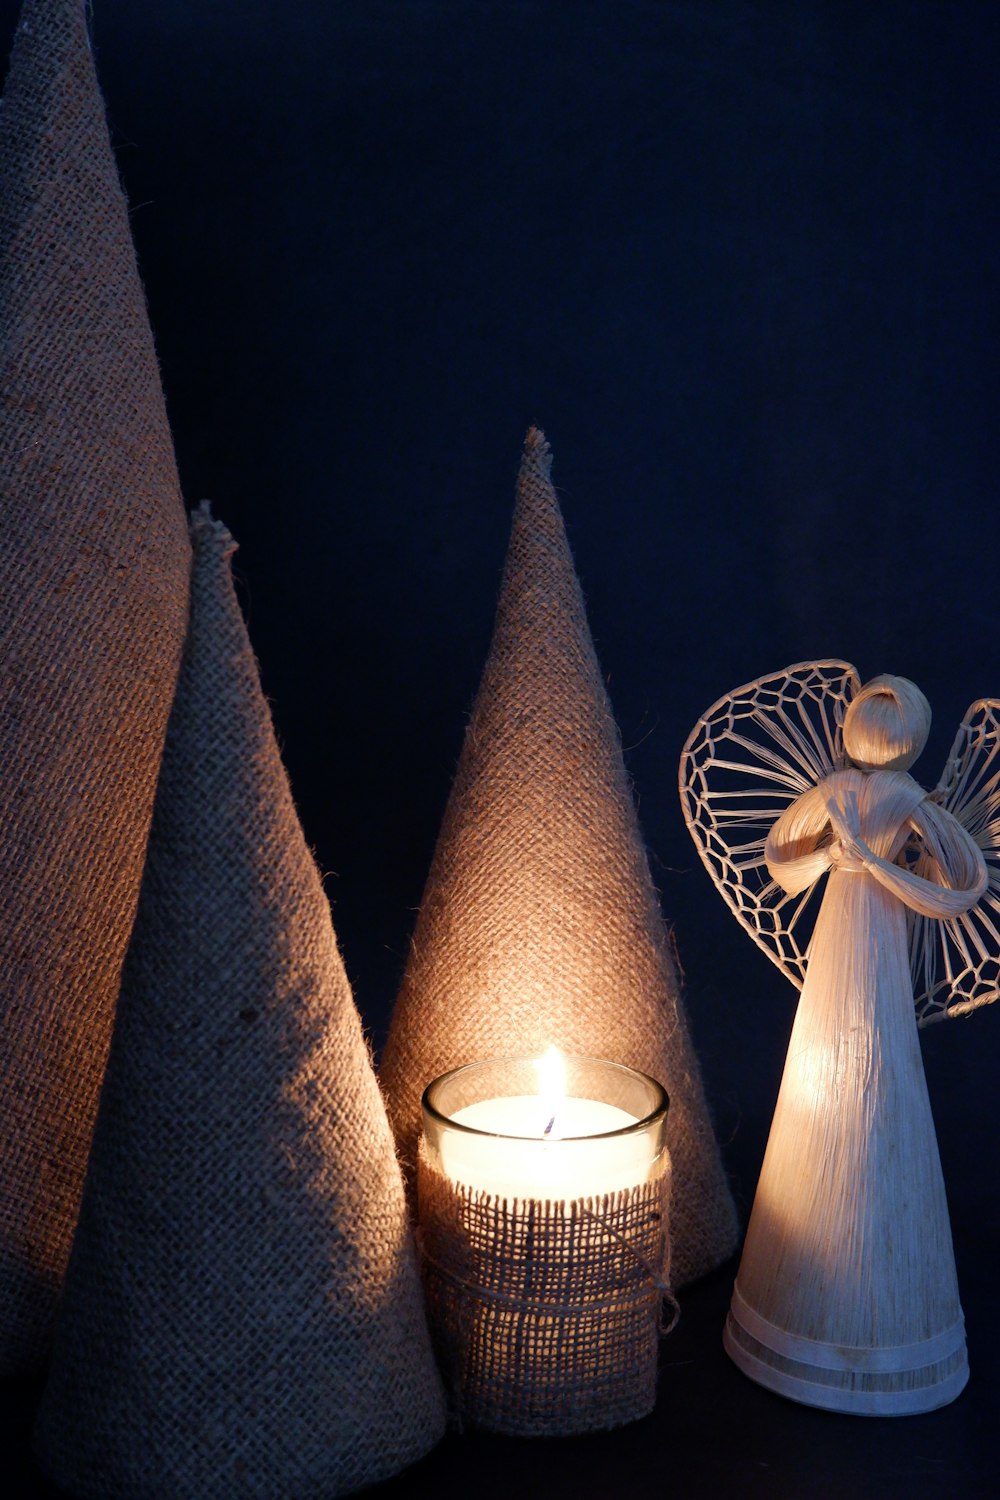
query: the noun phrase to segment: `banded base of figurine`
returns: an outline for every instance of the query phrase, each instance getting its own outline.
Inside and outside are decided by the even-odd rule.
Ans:
[[[787,1398],[822,1409],[858,1415],[883,1416],[913,1415],[933,1410],[952,1402],[966,1385],[969,1373],[963,1320],[939,1334],[918,1343],[892,1348],[848,1348],[795,1335],[775,1326],[749,1306],[736,1289],[723,1336],[725,1350],[742,1372],[755,1382]]]

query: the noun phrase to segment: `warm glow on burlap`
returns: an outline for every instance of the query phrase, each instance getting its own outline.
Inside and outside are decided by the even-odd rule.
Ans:
[[[190,550],[152,338],[87,34],[84,0],[24,0],[0,116],[0,624],[4,663],[0,681],[0,971],[0,1376],[39,1366],[44,1360],[77,1214],[126,946],[136,907],[160,755],[184,637]]]
[[[550,453],[542,433],[531,430],[525,445],[512,532],[492,644],[442,826],[384,1056],[381,1075],[405,1163],[413,1171],[423,1088],[442,1073],[476,1059],[541,1053],[552,1042],[565,1051],[625,1063],[663,1082],[671,1098],[669,1142],[673,1165],[672,1266],[679,1283],[710,1269],[735,1249],[736,1223],[712,1128],[614,722],[550,475]]]
[[[299,1500],[338,1496],[383,1479],[422,1455],[444,1430],[443,1399],[430,1347],[395,1147],[337,945],[320,876],[301,831],[230,576],[231,539],[205,508],[195,516],[191,623],[165,750],[137,919],[128,955],[87,1182],[36,1433],[39,1462],[60,1487],[85,1500],[117,1495],[159,1500],[227,1500],[254,1495]]]

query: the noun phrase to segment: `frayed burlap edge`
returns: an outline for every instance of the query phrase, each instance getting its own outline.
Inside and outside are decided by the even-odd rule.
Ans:
[[[613,1428],[648,1415],[655,1403],[659,1337],[674,1325],[661,1317],[665,1300],[676,1310],[669,1288],[668,1216],[671,1178],[668,1154],[662,1153],[654,1179],[624,1192],[569,1202],[509,1201],[452,1181],[437,1168],[422,1140],[418,1152],[419,1244],[432,1336],[448,1394],[452,1426],[478,1428],[516,1436],[561,1436]]]

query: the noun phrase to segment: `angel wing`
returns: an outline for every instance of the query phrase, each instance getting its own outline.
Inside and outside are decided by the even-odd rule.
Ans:
[[[918,1022],[921,1027],[945,1018],[966,1015],[1000,996],[1000,700],[982,699],[972,704],[961,724],[933,799],[960,820],[984,854],[989,876],[987,890],[975,908],[957,918],[939,921],[913,915],[910,931],[910,955]],[[913,867],[920,874],[927,855],[919,855]]]
[[[803,983],[817,887],[791,897],[769,879],[763,854],[766,835],[777,818],[795,798],[846,762],[842,744],[842,723],[848,704],[860,686],[857,671],[844,661],[831,660],[799,664],[753,681],[719,700],[697,723],[682,752],[679,777],[681,799],[686,823],[706,866],[741,925],[798,988]]]

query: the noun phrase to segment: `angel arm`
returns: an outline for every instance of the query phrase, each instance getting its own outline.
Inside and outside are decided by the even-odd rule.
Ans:
[[[972,837],[953,815],[925,799],[907,821],[924,842],[925,854],[921,867],[925,874],[919,874],[876,856],[859,837],[856,804],[830,801],[828,813],[845,852],[857,860],[885,888],[911,909],[928,918],[946,919],[958,916],[975,906],[987,888],[988,874],[982,853]]]
[[[768,870],[773,880],[791,895],[799,894],[813,884],[831,865],[830,840],[830,815],[826,803],[826,794],[820,785],[803,792],[781,815],[772,826],[765,843],[764,854]]]

